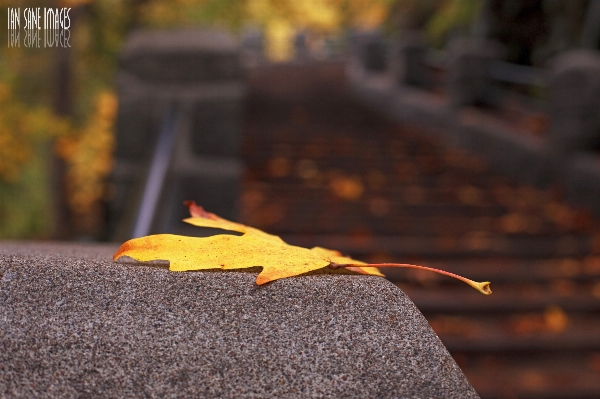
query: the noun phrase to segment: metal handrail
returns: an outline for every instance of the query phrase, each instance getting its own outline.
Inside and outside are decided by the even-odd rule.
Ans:
[[[160,197],[164,184],[174,147],[176,132],[179,120],[179,109],[174,105],[170,107],[165,116],[159,134],[144,187],[142,198],[135,221],[132,236],[134,238],[145,236],[149,234]]]

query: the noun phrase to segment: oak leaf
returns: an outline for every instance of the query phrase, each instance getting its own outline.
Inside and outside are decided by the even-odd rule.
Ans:
[[[140,262],[149,262],[164,261],[169,263],[170,271],[184,271],[218,269],[226,270],[241,269],[261,266],[262,270],[255,281],[259,285],[279,279],[303,274],[326,268],[333,269],[344,268],[355,273],[385,277],[376,267],[408,267],[428,270],[458,278],[485,294],[490,294],[489,282],[478,283],[450,273],[426,267],[406,264],[368,264],[344,256],[338,251],[317,247],[310,249],[287,244],[279,237],[249,226],[227,220],[205,210],[193,202],[186,202],[191,215],[184,222],[201,227],[214,228],[242,233],[242,235],[220,234],[207,237],[191,237],[168,234],[161,234],[132,239],[124,243],[113,256],[114,261],[124,261],[130,258]]]

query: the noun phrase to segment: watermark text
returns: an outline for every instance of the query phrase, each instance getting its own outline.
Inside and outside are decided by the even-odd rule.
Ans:
[[[64,8],[30,7],[22,9],[18,7],[13,8],[7,7],[8,47],[48,48],[55,47],[70,47],[70,34],[71,20],[69,14],[72,8]]]

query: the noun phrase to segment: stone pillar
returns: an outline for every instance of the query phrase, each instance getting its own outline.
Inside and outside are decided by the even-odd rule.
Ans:
[[[244,66],[249,67],[257,66],[265,62],[264,35],[260,30],[254,29],[249,29],[245,34],[242,41],[241,55]]]
[[[353,52],[360,66],[367,72],[385,72],[388,68],[388,44],[380,31],[370,31],[366,32],[358,32],[353,35]]]
[[[477,39],[461,39],[454,39],[450,44],[448,49],[449,53],[449,80],[448,78],[449,91],[452,105],[456,107],[476,105],[493,105],[494,101],[494,96],[490,74],[492,62],[500,58],[501,51],[498,45],[493,42]]]
[[[552,64],[551,75],[549,83],[551,124],[549,136],[550,149],[559,156],[567,156],[577,152],[591,151],[600,149],[600,52],[592,50],[576,50],[559,55]]]
[[[238,187],[243,165],[237,155],[240,142],[242,101],[244,85],[238,45],[233,39],[221,31],[209,30],[180,30],[167,32],[141,31],[133,33],[127,40],[121,51],[118,78],[119,110],[117,124],[116,164],[112,178],[115,195],[110,206],[113,238],[118,239],[127,238],[131,231],[159,131],[167,109],[176,103],[180,115],[174,147],[165,184],[153,222],[152,232],[181,232],[187,230],[180,220],[188,215],[182,201],[189,199],[195,200],[207,209],[227,218],[235,218]]]
[[[398,85],[407,85],[425,88],[431,86],[431,74],[426,64],[426,59],[428,48],[422,36],[419,32],[404,32],[401,38],[395,47],[392,63],[393,72]]]
[[[307,34],[302,31],[295,33],[293,44],[294,42],[294,57],[296,61],[305,61],[311,58],[311,55],[308,47],[307,40]]]

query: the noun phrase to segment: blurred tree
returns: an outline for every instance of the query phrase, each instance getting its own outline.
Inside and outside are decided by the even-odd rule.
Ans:
[[[162,27],[179,26],[183,24],[215,24],[236,31],[240,31],[251,26],[264,30],[268,56],[274,60],[284,60],[293,57],[292,36],[301,30],[310,33],[312,40],[317,42],[324,37],[338,33],[343,29],[352,27],[366,29],[381,25],[388,15],[390,9],[396,0],[305,0],[301,1],[289,0],[177,0],[156,0],[145,2],[140,8],[140,20],[144,25]]]
[[[506,60],[521,64],[543,66],[552,57],[562,51],[579,47],[583,45],[593,48],[598,48],[597,44],[587,42],[598,40],[598,21],[600,17],[598,2],[585,0],[486,0],[478,17],[476,35],[497,40],[506,47]]]
[[[0,0],[3,5],[14,7],[75,7],[71,12],[71,47],[26,47],[24,29],[19,32],[21,36],[18,45],[0,48],[0,103],[0,144],[0,180],[0,238],[56,237],[67,238],[89,231],[90,223],[85,222],[97,209],[91,206],[84,212],[76,203],[81,202],[83,186],[76,178],[85,170],[94,172],[88,174],[88,185],[96,185],[95,189],[86,191],[95,193],[94,204],[102,199],[104,168],[98,167],[112,151],[112,142],[101,138],[93,128],[98,123],[93,104],[111,84],[114,60],[108,60],[103,56],[112,49],[103,43],[98,46],[83,46],[93,18],[86,20],[80,26],[79,15],[87,12],[87,7],[80,2],[22,1],[17,3]],[[63,149],[76,148],[75,153]],[[112,53],[116,55],[116,41]]]
[[[442,2],[426,25],[426,29],[434,44],[439,45],[446,42],[450,36],[470,31],[475,18],[480,11],[482,3],[482,0],[451,0]]]
[[[484,14],[487,13],[486,24],[487,31],[484,36],[496,40],[505,45],[507,52],[506,57],[508,61],[526,65],[532,65],[532,55],[534,47],[540,45],[546,40],[549,27],[544,11],[543,0],[487,0],[485,4]]]
[[[48,184],[49,176],[46,161],[49,157],[48,138],[65,134],[70,129],[66,121],[55,116],[44,106],[28,106],[17,99],[7,82],[0,82],[0,221],[0,237],[18,238],[23,237],[48,237],[51,230],[51,211],[48,199],[50,188]]]
[[[473,22],[481,10],[484,0],[397,0],[393,5],[387,23],[387,29],[393,33],[397,33],[406,30],[417,30],[424,31],[432,45],[438,47],[445,45],[452,36],[469,34],[472,29]]]

